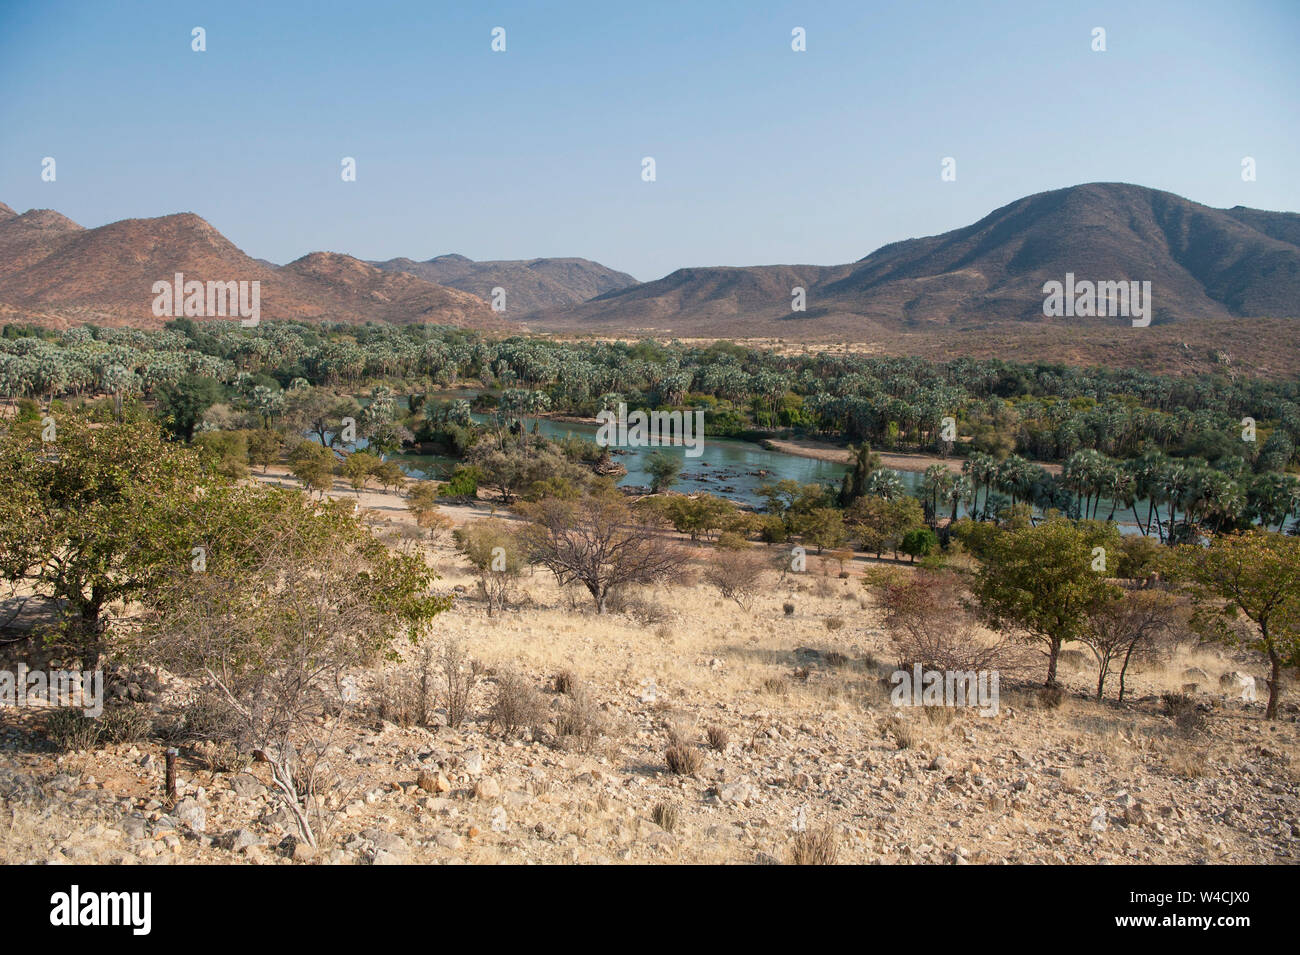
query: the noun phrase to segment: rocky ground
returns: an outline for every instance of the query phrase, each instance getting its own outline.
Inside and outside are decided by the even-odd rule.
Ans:
[[[339,782],[325,800],[319,848],[294,840],[294,825],[271,791],[264,763],[236,772],[213,771],[196,751],[182,753],[177,804],[164,803],[163,742],[146,741],[60,755],[41,738],[41,712],[5,710],[0,747],[0,861],[8,863],[742,863],[789,862],[799,830],[832,829],[840,863],[1283,863],[1300,861],[1300,718],[1293,702],[1273,724],[1263,720],[1263,703],[1244,703],[1219,693],[1220,672],[1259,669],[1215,650],[1200,650],[1130,677],[1131,702],[1098,704],[1087,697],[1095,672],[1083,655],[1070,655],[1064,677],[1071,694],[1059,708],[1041,704],[1032,685],[1003,685],[998,715],[894,707],[880,678],[894,667],[876,609],[859,580],[803,574],[776,581],[746,611],[692,579],[638,594],[622,612],[601,618],[541,572],[522,580],[513,609],[489,618],[465,568],[443,540],[431,548],[445,587],[459,591],[455,608],[439,618],[437,639],[458,638],[487,668],[460,729],[403,725],[390,701],[415,678],[409,664],[360,675],[363,700],[337,729],[331,757]],[[489,724],[488,711],[505,668],[513,668],[542,695],[548,714],[534,731],[506,736]],[[561,737],[555,720],[574,699],[555,690],[555,675],[571,673],[599,735]],[[1158,693],[1196,681],[1202,727],[1180,727],[1163,713]],[[676,735],[700,763],[689,776],[669,772],[664,751]],[[371,516],[393,528],[407,520],[394,509]]]

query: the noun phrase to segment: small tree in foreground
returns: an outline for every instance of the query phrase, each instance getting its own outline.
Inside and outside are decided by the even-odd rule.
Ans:
[[[497,609],[504,609],[507,605],[510,587],[519,576],[525,565],[523,549],[515,532],[506,522],[495,519],[480,519],[454,531],[453,535],[457,548],[474,568],[487,603],[489,616]]]
[[[579,500],[548,500],[524,505],[520,511],[532,521],[522,534],[525,546],[532,561],[550,569],[561,587],[574,583],[582,585],[591,595],[599,614],[606,613],[610,592],[626,585],[661,581],[682,568],[688,559],[682,550],[636,519],[618,491],[605,490]]]
[[[1189,545],[1180,549],[1175,565],[1176,574],[1190,583],[1198,621],[1208,626],[1219,638],[1229,643],[1242,643],[1264,654],[1270,663],[1269,692],[1266,719],[1276,719],[1281,692],[1283,668],[1300,665],[1300,538],[1257,529],[1240,535],[1216,535],[1207,547]],[[1233,624],[1242,614],[1255,625],[1248,632]]]
[[[767,563],[764,558],[750,549],[732,549],[718,548],[708,559],[703,571],[704,580],[718,589],[723,598],[734,600],[747,613],[757,591]]]
[[[1163,638],[1174,635],[1185,620],[1185,603],[1162,591],[1134,591],[1125,594],[1121,599],[1105,603],[1090,615],[1088,625],[1079,638],[1090,648],[1098,664],[1097,701],[1102,700],[1106,681],[1114,664],[1119,663],[1119,683],[1118,700],[1122,703],[1126,688],[1126,674],[1131,663],[1156,658]]]
[[[1064,642],[1082,639],[1088,631],[1089,618],[1106,603],[1121,596],[1120,588],[1106,578],[1105,555],[1119,553],[1118,533],[1113,525],[1057,519],[1043,524],[998,532],[988,540],[982,554],[983,564],[976,577],[974,590],[986,622],[997,628],[1012,627],[1021,631],[1028,640],[1046,644],[1048,658],[1046,686],[1055,686],[1058,655]]]
[[[256,485],[221,490],[208,496],[204,517],[208,547],[205,570],[192,573],[188,567],[149,595],[150,620],[139,648],[141,657],[213,687],[237,715],[239,746],[269,764],[275,790],[294,818],[304,841],[317,844],[311,815],[322,806],[316,791],[334,728],[355,696],[344,679],[348,671],[390,653],[398,635],[418,639],[431,619],[450,605],[450,599],[429,593],[435,577],[418,555],[390,551],[361,526],[346,507],[337,503],[311,504],[297,493]]]

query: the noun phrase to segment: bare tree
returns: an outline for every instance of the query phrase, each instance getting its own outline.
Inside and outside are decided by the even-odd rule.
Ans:
[[[902,664],[921,664],[923,668],[944,671],[997,670],[1004,673],[1019,671],[1030,664],[1029,654],[1009,636],[1000,633],[995,635],[981,630],[962,580],[955,573],[919,571],[912,575],[892,574],[879,577],[873,587],[884,611],[884,625]]]
[[[1164,591],[1142,590],[1128,592],[1123,598],[1105,605],[1089,617],[1089,626],[1080,640],[1090,648],[1098,663],[1097,700],[1103,699],[1105,683],[1114,663],[1120,663],[1118,701],[1124,700],[1126,672],[1132,662],[1159,657],[1162,641],[1175,638],[1186,629],[1189,611],[1185,602]]]
[[[719,549],[710,555],[702,574],[706,582],[716,587],[724,598],[735,600],[740,607],[747,612],[757,591],[767,563],[762,557],[747,549]]]
[[[600,614],[605,614],[611,590],[630,584],[657,582],[680,570],[688,559],[682,550],[647,526],[637,521],[622,497],[616,492],[603,492],[575,501],[549,499],[520,509],[532,521],[523,534],[532,561],[550,569],[561,586],[576,582],[585,587],[593,599]]]

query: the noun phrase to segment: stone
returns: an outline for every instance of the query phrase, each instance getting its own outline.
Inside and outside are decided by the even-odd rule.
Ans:
[[[203,832],[206,827],[207,818],[205,809],[197,800],[190,798],[180,800],[172,812],[179,822],[195,832]]]
[[[489,777],[485,777],[476,784],[474,790],[475,796],[480,799],[489,801],[497,799],[500,794],[500,788],[498,783],[493,779]]]
[[[443,830],[434,835],[434,841],[436,845],[442,848],[450,850],[455,850],[460,849],[463,844],[463,840],[461,836],[449,830]]]

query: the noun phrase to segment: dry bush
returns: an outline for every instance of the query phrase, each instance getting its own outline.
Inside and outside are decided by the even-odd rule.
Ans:
[[[699,753],[689,742],[682,740],[674,734],[665,750],[665,758],[669,771],[676,775],[683,776],[694,776],[701,767],[702,761]]]
[[[1051,710],[1059,708],[1064,702],[1066,698],[1066,691],[1056,684],[1038,689],[1035,698],[1040,708]]]
[[[607,723],[598,707],[590,698],[585,690],[575,685],[571,686],[555,718],[555,731],[560,743],[564,747],[586,752],[593,750],[607,729]]]
[[[1208,755],[1203,747],[1195,746],[1184,746],[1170,754],[1168,762],[1170,770],[1177,775],[1187,778],[1199,778],[1207,775],[1209,762]]]
[[[482,665],[469,656],[460,640],[450,639],[444,642],[437,655],[437,662],[441,675],[436,691],[438,699],[445,711],[447,724],[452,729],[460,728],[467,716],[472,697],[483,671]],[[424,669],[424,675],[431,677],[430,669],[427,665]]]
[[[562,694],[569,694],[573,692],[578,682],[576,677],[571,670],[563,670],[556,673],[552,678],[552,686],[555,692]]]
[[[897,716],[892,716],[886,726],[886,730],[894,736],[899,749],[914,749],[923,739],[919,730]]]
[[[548,719],[546,702],[530,681],[513,668],[507,668],[496,676],[497,695],[490,712],[491,722],[507,737],[522,729],[534,730]]]
[[[792,841],[790,849],[790,859],[792,865],[835,865],[838,855],[839,839],[833,827],[828,825],[823,827],[798,832]]]
[[[828,651],[823,656],[823,662],[828,666],[834,668],[840,668],[848,665],[849,659],[846,655],[838,651]]]
[[[827,630],[833,632],[837,631],[843,628],[844,624],[843,618],[833,616],[825,619],[824,624]]]
[[[900,668],[907,669],[918,663],[926,670],[953,671],[997,671],[1003,675],[1025,669],[1033,663],[1032,654],[1005,636],[989,637],[982,633],[968,601],[964,581],[955,573],[919,571],[909,577],[881,576],[872,583],[884,612],[884,626],[901,661]]]
[[[783,612],[785,616],[792,616],[794,613],[796,608],[794,603],[789,601],[785,601],[782,606]]]
[[[723,727],[716,724],[712,724],[706,728],[706,735],[710,748],[718,752],[724,752],[728,745],[730,739],[729,732]]]
[[[46,720],[45,735],[58,748],[65,751],[89,750],[116,743],[139,742],[151,734],[153,723],[152,711],[147,704],[124,704],[105,708],[98,717],[87,716],[80,708],[65,707],[54,710]]]
[[[709,557],[708,562],[702,571],[703,580],[717,588],[724,598],[734,600],[746,613],[750,609],[754,597],[759,589],[765,568],[765,559],[751,550],[716,549]]]
[[[783,696],[787,694],[789,689],[788,683],[785,678],[775,677],[765,679],[762,685],[762,689],[766,692],[771,694]]]
[[[678,811],[676,807],[666,802],[659,802],[652,808],[652,821],[670,834],[676,830],[678,823]]]

